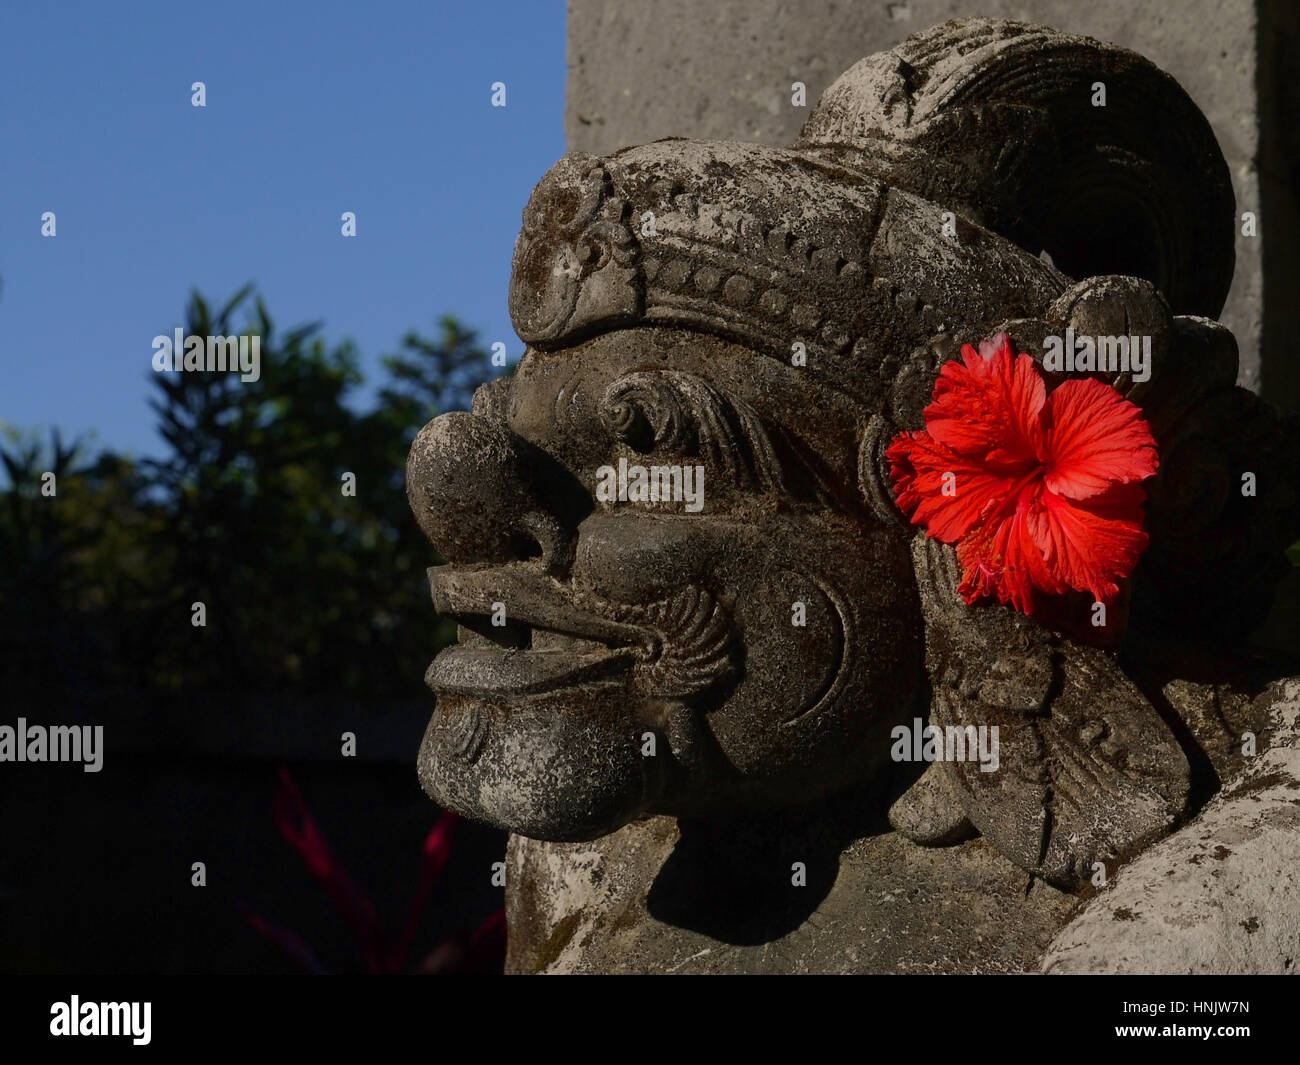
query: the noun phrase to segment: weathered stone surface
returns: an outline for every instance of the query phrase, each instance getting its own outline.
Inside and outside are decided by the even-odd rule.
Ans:
[[[1113,874],[1198,812],[1237,763],[1230,744],[1253,722],[1250,697],[1281,670],[1232,653],[1234,642],[1264,614],[1299,521],[1296,433],[1239,386],[1233,334],[1213,320],[1231,283],[1234,224],[1229,174],[1205,119],[1173,80],[1132,51],[1040,27],[978,18],[936,27],[854,65],[829,88],[791,148],[671,139],[598,157],[572,152],[545,174],[525,210],[511,275],[510,313],[528,348],[516,373],[479,390],[472,413],[438,417],[417,436],[408,461],[408,492],[417,521],[448,563],[430,572],[435,608],[461,622],[458,643],[437,656],[426,677],[439,700],[418,757],[422,786],[441,804],[516,833],[508,889],[514,970],[1018,971],[1030,970],[1104,867]],[[1060,566],[1089,534],[1060,527],[1013,558],[986,533],[975,563],[907,523],[894,497],[886,446],[922,428],[942,370],[963,349],[1011,335],[1040,394],[1100,396],[1142,423],[1152,461],[1140,475],[1148,544],[1107,589]],[[994,417],[977,441],[989,454],[953,459],[1006,471],[1021,522],[1053,503],[1032,486],[1049,462]],[[1077,331],[1108,340],[1140,332],[1151,363],[1065,368],[1044,360],[1047,340]],[[978,602],[966,587],[1055,564],[1034,603]],[[894,744],[927,722],[963,747],[935,763]],[[1099,78],[1115,100],[1143,106],[1090,106]],[[958,416],[982,425],[994,393]],[[1110,621],[1092,611],[1094,594],[1109,600]]]
[[[655,817],[588,844],[553,844],[512,837],[507,860],[509,883],[507,919],[512,934],[507,970],[516,973],[1030,973],[1055,930],[1076,910],[1078,900],[1037,881],[1027,895],[1027,878],[980,840],[949,851],[918,846],[891,832],[858,839],[837,856],[808,837],[784,835],[774,826],[748,826],[749,847],[738,846],[746,831],[721,825],[693,847],[678,849],[682,835],[673,819]],[[793,862],[806,862],[808,887],[791,887]]]
[[[1230,781],[1193,822],[1138,857],[1054,939],[1042,962],[1044,973],[1294,973],[1300,965],[1300,680],[1291,679],[1273,686],[1259,698],[1268,715],[1269,747],[1248,763],[1248,768]]]

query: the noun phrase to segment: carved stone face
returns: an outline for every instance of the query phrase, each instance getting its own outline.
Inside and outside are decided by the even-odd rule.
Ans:
[[[436,608],[460,621],[459,642],[438,655],[425,678],[439,698],[419,756],[422,784],[437,802],[472,817],[540,839],[581,840],[604,834],[645,813],[696,814],[802,802],[880,781],[889,759],[889,731],[911,711],[922,678],[920,610],[906,540],[861,509],[851,480],[853,412],[798,372],[740,346],[689,330],[656,327],[611,331],[561,351],[528,351],[515,374],[480,389],[473,414],[445,414],[424,427],[411,450],[407,486],[417,519],[449,564],[429,571]],[[622,460],[635,486],[635,467],[691,467],[690,482],[661,481],[666,492],[689,485],[690,498],[611,499],[597,487],[616,478]]]

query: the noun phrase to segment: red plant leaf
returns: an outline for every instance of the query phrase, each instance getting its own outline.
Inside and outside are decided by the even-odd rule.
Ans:
[[[388,953],[384,934],[372,902],[357,887],[333,852],[321,828],[312,815],[287,769],[281,768],[273,794],[273,818],[281,834],[297,852],[313,876],[321,883],[339,911],[349,932],[360,947],[367,970],[376,973],[387,971]]]
[[[453,811],[444,811],[435,825],[426,837],[423,845],[416,892],[409,909],[405,928],[400,940],[390,955],[388,960],[391,971],[398,972],[403,971],[418,929],[420,921],[427,906],[433,887],[445,866],[449,856],[459,818]]]
[[[239,910],[252,928],[269,941],[278,947],[307,973],[313,975],[327,975],[328,971],[318,958],[311,946],[299,934],[268,920],[240,904]]]

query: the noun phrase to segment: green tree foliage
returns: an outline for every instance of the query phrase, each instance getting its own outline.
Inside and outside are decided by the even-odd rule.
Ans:
[[[151,577],[147,565],[150,513],[137,505],[145,486],[137,470],[109,453],[88,464],[80,461],[81,444],[65,444],[57,430],[51,432],[48,446],[10,430],[0,445],[0,460],[9,483],[0,501],[0,681],[8,692],[60,683],[67,688],[104,682],[106,663],[120,648],[124,633],[103,627],[98,621],[110,603],[128,602],[142,594]]]
[[[0,499],[0,658],[8,681],[29,689],[52,680],[62,688],[119,688],[168,692],[351,693],[376,698],[418,694],[424,665],[451,634],[446,625],[436,631],[424,569],[438,561],[407,510],[403,469],[408,444],[421,425],[441,410],[466,405],[474,387],[490,375],[489,359],[472,332],[445,317],[434,340],[408,333],[398,354],[384,360],[387,376],[373,409],[357,412],[350,403],[362,382],[356,352],[349,344],[327,345],[316,323],[278,334],[266,308],[248,286],[214,313],[197,293],[186,310],[186,334],[233,336],[240,332],[261,337],[261,375],[255,383],[222,371],[150,374],[151,404],[166,450],[163,457],[135,463],[107,451],[83,463],[83,448],[53,437],[49,447],[13,435],[0,449],[9,482]],[[40,496],[41,473],[57,475],[57,497]],[[192,604],[205,606],[206,627],[192,626]],[[355,476],[355,495],[343,493],[346,474]]]

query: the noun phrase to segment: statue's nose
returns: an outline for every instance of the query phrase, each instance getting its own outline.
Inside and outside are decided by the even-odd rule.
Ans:
[[[570,550],[570,536],[539,495],[540,453],[498,421],[464,412],[451,412],[428,422],[414,440],[407,459],[407,495],[412,510],[423,532],[446,560],[459,563],[512,561],[540,554],[549,571],[566,567]]]

